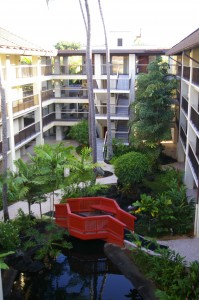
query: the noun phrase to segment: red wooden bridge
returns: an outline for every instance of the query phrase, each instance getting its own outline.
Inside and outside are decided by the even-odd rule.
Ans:
[[[103,197],[86,197],[82,198],[75,198],[65,199],[66,203],[60,204],[55,204],[55,220],[58,225],[67,229],[70,235],[83,240],[99,239],[103,239],[107,242],[116,244],[120,246],[124,246],[124,228],[131,230],[129,231],[134,231],[134,222],[136,218],[132,215],[128,213],[121,209],[115,200]]]

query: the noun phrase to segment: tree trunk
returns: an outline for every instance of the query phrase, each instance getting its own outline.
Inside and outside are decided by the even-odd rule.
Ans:
[[[91,40],[91,27],[90,12],[88,2],[89,1],[85,0],[85,5],[86,15],[87,19],[86,19],[82,8],[81,1],[82,0],[79,0],[80,5],[84,21],[86,32],[87,37],[86,56],[86,63],[87,83],[88,90],[89,108],[89,140],[90,146],[92,149],[92,153],[93,163],[97,163],[97,153],[96,134],[95,113],[94,97],[93,88],[93,80],[92,61]]]
[[[8,220],[9,218],[8,208],[7,193],[7,182],[6,184],[7,172],[8,161],[7,154],[8,148],[7,129],[7,119],[6,106],[5,93],[2,84],[2,78],[1,69],[0,71],[0,99],[1,103],[2,127],[2,164],[4,181],[3,186],[2,197],[3,205],[3,209],[4,221]]]
[[[98,0],[99,9],[103,26],[105,42],[106,54],[106,62],[107,80],[107,155],[106,159],[109,161],[112,158],[113,154],[112,144],[111,125],[111,111],[110,106],[111,108],[110,99],[110,55],[108,45],[107,35],[106,28],[105,24],[100,0]]]

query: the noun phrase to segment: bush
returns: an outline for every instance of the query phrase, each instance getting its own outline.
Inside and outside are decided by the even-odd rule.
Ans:
[[[178,171],[172,169],[164,172],[164,176],[160,176],[161,180],[159,185],[162,186],[162,192],[156,194],[153,189],[153,196],[151,195],[142,194],[139,200],[132,204],[138,208],[136,213],[141,216],[140,221],[142,224],[145,223],[145,226],[148,231],[146,234],[163,234],[167,233],[180,234],[184,234],[188,233],[192,230],[193,226],[194,214],[194,204],[192,200],[188,203],[186,195],[186,188],[182,181],[182,174]],[[152,187],[157,186],[158,188],[158,183]]]
[[[79,123],[71,127],[70,131],[68,135],[71,138],[75,140],[80,143],[80,145],[88,146],[89,144],[89,133],[88,122],[85,120],[84,120]]]
[[[4,222],[0,222],[0,248],[4,251],[16,250],[20,245],[20,240],[18,227],[16,227],[13,221],[8,221]]]
[[[158,288],[156,294],[160,300],[177,300],[186,299],[195,300],[199,299],[199,289],[198,285],[199,271],[199,262],[195,262],[191,263],[189,268],[186,267],[184,259],[178,254],[171,250],[159,250],[161,256],[153,256],[139,250],[132,251],[132,257],[135,262],[145,275],[155,282],[155,283]]]
[[[124,187],[127,186],[133,187],[133,185],[135,185],[143,181],[144,176],[150,172],[151,168],[151,164],[149,160],[148,159],[147,155],[139,153],[140,152],[130,152],[128,153],[123,155],[114,161],[115,174],[118,178],[119,182],[121,182]]]

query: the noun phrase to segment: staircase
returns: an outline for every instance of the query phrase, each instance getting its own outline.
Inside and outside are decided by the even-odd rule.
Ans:
[[[125,144],[128,144],[128,125],[127,121],[119,120],[117,124],[117,128],[115,137],[120,140]]]
[[[117,103],[116,114],[116,115],[129,116],[129,100],[125,97],[121,95],[120,95]]]

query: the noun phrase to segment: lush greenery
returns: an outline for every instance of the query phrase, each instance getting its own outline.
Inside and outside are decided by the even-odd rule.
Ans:
[[[194,205],[192,200],[188,203],[186,195],[186,188],[182,180],[182,175],[180,172],[173,169],[169,169],[160,173],[159,174],[159,179],[157,178],[153,181],[148,182],[148,184],[152,190],[150,194],[141,194],[140,199],[132,204],[138,209],[134,212],[138,215],[138,222],[137,226],[143,231],[144,230],[143,234],[152,235],[156,236],[161,234],[182,234],[189,233],[193,229],[194,213]]]
[[[77,50],[81,48],[81,44],[79,43],[70,42],[66,41],[59,41],[61,42],[57,42],[54,46],[56,49],[61,50]]]
[[[34,154],[29,156],[29,162],[25,163],[21,158],[14,162],[18,170],[15,173],[9,172],[7,178],[9,204],[17,200],[27,200],[29,205],[29,215],[31,212],[31,205],[35,203],[39,204],[41,210],[41,203],[47,199],[51,193],[52,203],[53,207],[56,190],[60,189],[63,190],[69,186],[77,186],[81,182],[88,186],[93,185],[95,177],[94,172],[95,165],[93,165],[90,153],[91,153],[91,149],[84,147],[78,156],[74,147],[65,147],[63,143],[52,145],[47,144],[34,147]],[[0,181],[0,189],[2,189],[3,183],[3,176]]]
[[[31,216],[24,214],[22,210],[19,210],[18,216],[15,219],[4,222],[0,222],[0,252],[14,251],[15,252],[25,252],[32,248],[36,249],[36,258],[43,259],[47,254],[53,257],[58,254],[60,247],[70,248],[71,244],[66,241],[67,235],[67,231],[58,226],[50,219],[43,220],[39,219],[36,219]]]
[[[117,158],[114,162],[115,173],[118,178],[119,183],[123,186],[126,190],[135,188],[135,186],[143,180],[144,176],[149,173],[151,169],[151,165],[147,155],[137,152],[129,152]]]
[[[79,143],[81,147],[90,145],[89,144],[89,136],[88,123],[85,119],[77,124],[71,127],[70,131],[68,135],[70,138],[75,140]]]
[[[178,254],[171,250],[163,249],[159,249],[160,256],[154,256],[142,251],[138,247],[138,249],[132,251],[132,257],[135,262],[146,276],[154,281],[156,285],[157,289],[156,294],[160,300],[175,300],[190,299],[195,300],[199,299],[199,288],[198,284],[199,272],[199,262],[194,262],[190,264],[189,268],[187,268],[184,259]]]
[[[167,139],[171,122],[173,117],[172,107],[171,106],[172,102],[171,101],[174,96],[177,82],[173,77],[169,76],[168,71],[169,66],[165,61],[164,63],[160,57],[154,61],[149,64],[147,74],[142,74],[138,76],[136,94],[135,101],[133,104],[133,108],[134,112],[133,119],[131,125],[131,133],[132,131],[131,140],[134,145],[138,147],[143,147],[143,144],[153,148],[158,146],[162,140]]]

